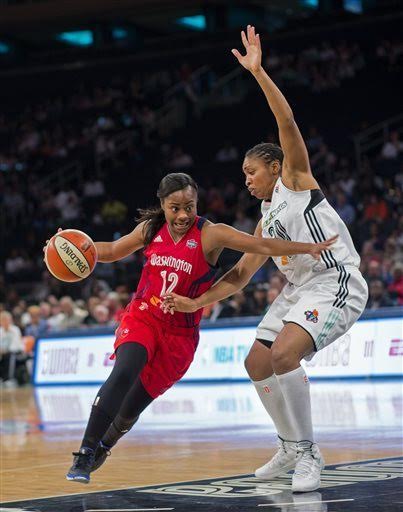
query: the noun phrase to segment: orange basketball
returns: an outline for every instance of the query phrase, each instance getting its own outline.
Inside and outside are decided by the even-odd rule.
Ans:
[[[45,250],[45,255],[44,259],[48,269],[53,276],[62,281],[69,282],[79,281],[89,276],[95,267],[97,260],[97,250],[91,238],[83,232],[75,229],[68,229],[59,232],[51,238]]]

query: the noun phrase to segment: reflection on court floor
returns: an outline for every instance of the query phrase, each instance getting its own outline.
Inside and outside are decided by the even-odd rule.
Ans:
[[[142,415],[136,429],[207,429],[233,426],[247,431],[262,428],[274,432],[274,427],[262,406],[252,385],[248,382],[235,384],[179,384],[157,399]],[[315,428],[323,431],[335,429],[360,429],[399,428],[402,424],[402,380],[382,381],[341,381],[316,381],[311,383],[313,416]],[[64,387],[39,387],[35,389],[35,396],[41,424],[44,430],[73,429],[82,429],[87,421],[98,386],[85,386],[79,387],[68,386]]]

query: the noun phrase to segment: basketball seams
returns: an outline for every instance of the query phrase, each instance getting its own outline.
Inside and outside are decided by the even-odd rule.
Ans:
[[[80,280],[84,279],[84,278],[79,276],[68,267],[65,263],[63,259],[60,255],[55,243],[55,238],[57,237],[53,237],[51,241],[54,250],[61,262],[63,266],[68,272],[70,274],[76,278]],[[64,280],[57,276],[51,271],[49,266],[48,265],[49,272],[55,277],[61,281],[63,281]],[[76,246],[73,243],[74,247]],[[68,281],[66,282],[70,282],[72,281]]]
[[[45,255],[44,259],[47,267],[52,276],[62,281],[71,282],[83,280],[91,274],[98,260],[98,254],[94,243],[90,237],[85,233],[79,230],[73,229],[67,229],[59,232],[53,236],[45,250]],[[80,247],[87,242],[91,245],[85,252]],[[55,257],[53,253],[58,254]],[[70,267],[67,263],[71,263]]]
[[[55,249],[61,259],[66,267],[76,276],[82,278],[88,277],[91,271],[90,263],[85,256],[77,246],[74,242],[64,237],[60,235],[56,235],[53,241]],[[78,274],[79,270],[77,268],[77,273],[74,271],[75,267],[73,266],[72,268],[68,267],[63,259],[58,247],[59,246],[55,243],[57,238],[63,241],[62,243],[66,243],[72,247],[80,258],[83,260],[88,268],[86,275],[79,273]]]

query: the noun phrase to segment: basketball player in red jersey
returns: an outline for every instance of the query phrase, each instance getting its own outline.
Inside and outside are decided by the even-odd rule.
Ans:
[[[105,460],[110,450],[123,435],[130,430],[143,410],[156,398],[167,390],[184,375],[192,361],[197,347],[202,310],[191,313],[177,313],[167,316],[161,309],[161,297],[174,291],[190,298],[200,296],[211,287],[217,268],[216,264],[221,251],[226,247],[238,251],[276,256],[306,253],[319,260],[321,252],[329,248],[336,238],[317,244],[258,238],[239,231],[224,224],[215,224],[197,215],[197,185],[191,177],[182,173],[174,173],[162,178],[157,195],[162,205],[158,209],[140,210],[141,217],[137,226],[131,233],[114,242],[97,242],[98,261],[106,263],[117,261],[142,248],[146,259],[137,290],[123,317],[116,332],[115,351],[116,360],[112,372],[97,394],[79,452],[74,453],[73,464],[66,476],[68,480],[86,483],[90,482],[90,472],[98,468]]]

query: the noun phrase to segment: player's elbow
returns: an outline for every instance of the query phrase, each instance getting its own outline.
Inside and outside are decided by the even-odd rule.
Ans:
[[[291,109],[291,107],[288,112],[283,115],[281,119],[278,123],[279,127],[285,129],[295,126],[295,121],[293,113]]]

